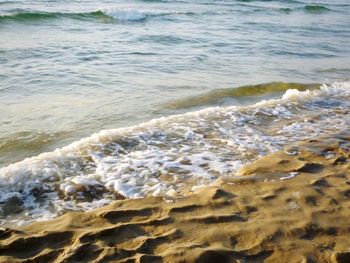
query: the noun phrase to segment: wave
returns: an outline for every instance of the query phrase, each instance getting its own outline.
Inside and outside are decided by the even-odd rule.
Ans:
[[[293,8],[289,7],[277,8],[273,8],[270,10],[275,11],[282,13],[288,14],[294,12],[303,11],[307,13],[314,14],[320,14],[326,12],[334,11],[334,10],[321,5],[304,5],[306,6],[299,7],[295,7]],[[262,10],[265,10],[260,8],[259,10],[264,11]]]
[[[10,20],[17,21],[23,21],[23,22],[27,21],[44,20],[61,18],[65,17],[66,18],[78,19],[89,18],[100,18],[106,16],[102,11],[98,11],[83,13],[68,13],[54,12],[32,11],[21,11],[16,13],[6,14],[0,15],[0,21]]]
[[[307,5],[303,8],[306,12],[313,13],[320,13],[329,11],[333,11],[332,10],[322,5],[312,4],[311,5]]]
[[[49,20],[65,18],[77,20],[101,20],[104,22],[122,21],[121,22],[143,21],[150,17],[174,15],[194,15],[197,13],[190,11],[175,11],[153,10],[139,10],[129,9],[107,8],[102,8],[104,9],[95,10],[88,12],[53,12],[30,10],[15,10],[4,14],[0,14],[0,21],[12,21],[21,22],[32,21]],[[289,13],[293,11],[302,9],[303,10],[310,13],[320,13],[333,10],[321,5],[307,5],[301,8],[280,8],[276,10],[285,13]],[[257,11],[264,11],[266,8],[261,8]],[[212,11],[208,13],[215,14]]]
[[[303,3],[299,2],[289,2],[297,5],[286,7],[282,7],[264,6],[253,3],[256,2],[262,2],[258,0],[239,0],[239,2],[243,2],[240,5],[248,10],[248,11],[256,13],[265,12],[273,12],[289,14],[293,12],[301,12],[299,11],[305,12],[311,14],[319,14],[327,12],[333,12],[337,11],[336,9],[332,9],[327,7],[323,5],[316,4],[312,4],[304,5]],[[270,0],[273,1],[275,0]],[[261,1],[264,2],[266,1]]]
[[[214,107],[194,112],[156,119],[136,126],[119,129],[105,130],[61,148],[0,168],[0,208],[16,203],[16,215],[3,214],[4,223],[18,222],[19,217],[27,222],[47,219],[69,210],[89,210],[108,203],[122,195],[128,198],[138,198],[151,195],[158,196],[176,196],[185,194],[203,185],[208,185],[218,177],[233,175],[238,169],[262,156],[278,150],[291,143],[316,137],[330,135],[348,128],[350,121],[350,81],[328,85],[323,85],[318,89],[307,89],[303,91],[294,88],[286,90],[283,96],[278,99],[263,100],[253,105],[246,106]]]
[[[291,89],[296,89],[300,91],[304,91],[308,89],[314,89],[318,88],[322,85],[314,83],[308,84],[294,83],[274,82],[270,82],[272,83],[267,83],[255,85],[251,85],[225,89],[218,89],[207,93],[192,97],[169,102],[164,105],[165,108],[175,109],[188,108],[217,104],[220,101],[227,98],[233,98],[237,99],[247,97],[253,97],[282,92],[288,91],[286,90]]]
[[[111,21],[115,20],[120,21],[142,21],[149,17],[159,16],[174,15],[192,15],[196,13],[192,12],[170,11],[146,10],[120,9],[115,8],[106,8],[102,9],[89,12],[55,12],[35,11],[31,11],[21,10],[13,13],[9,13],[0,15],[0,21],[16,21],[20,22],[42,20],[48,20],[53,19],[66,18],[80,20],[99,19],[105,21]]]

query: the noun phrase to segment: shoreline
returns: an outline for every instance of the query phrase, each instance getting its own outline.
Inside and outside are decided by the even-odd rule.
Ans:
[[[101,131],[51,152],[47,152],[21,161],[0,169],[2,194],[0,198],[0,212],[3,218],[0,223],[3,226],[19,225],[33,221],[48,220],[69,211],[88,211],[110,203],[119,195],[129,198],[139,198],[147,196],[165,196],[176,197],[190,192],[200,187],[211,183],[221,176],[230,176],[243,166],[256,160],[260,157],[278,150],[297,141],[301,141],[321,136],[330,136],[347,129],[349,121],[349,83],[334,83],[330,86],[324,85],[318,90],[299,91],[288,89],[281,98],[261,101],[253,105],[209,108],[203,110],[156,119],[134,126]]]
[[[0,234],[0,262],[23,262],[27,260],[34,262],[171,262],[348,262],[350,258],[350,229],[347,222],[350,215],[350,177],[348,160],[350,155],[350,134],[343,133],[330,138],[310,140],[263,157],[238,171],[238,176],[218,179],[213,186],[201,188],[193,194],[173,200],[167,200],[157,197],[151,197],[116,201],[109,205],[89,212],[80,212],[68,213],[49,221],[36,223],[16,229],[1,229]]]

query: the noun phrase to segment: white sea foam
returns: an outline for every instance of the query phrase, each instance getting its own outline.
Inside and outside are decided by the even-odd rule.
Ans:
[[[289,176],[281,177],[280,180],[286,180],[291,179],[295,177],[300,173],[297,172],[290,172]]]
[[[137,10],[127,9],[119,9],[113,8],[115,9],[102,9],[101,11],[106,15],[114,18],[121,21],[139,21],[145,19],[147,15],[145,12]]]
[[[350,117],[347,113],[350,107],[349,99],[350,83],[344,82],[331,85],[323,85],[319,90],[305,91],[289,90],[279,99],[263,101],[251,106],[239,107],[216,107],[194,112],[157,119],[128,128],[105,130],[59,149],[33,157],[0,169],[0,205],[4,206],[13,195],[23,200],[23,216],[27,221],[48,219],[67,210],[88,210],[105,204],[114,199],[117,193],[130,198],[139,198],[145,196],[175,196],[211,183],[220,176],[231,176],[243,165],[296,141],[312,138],[314,136],[331,134],[347,128],[350,123]]]
[[[156,16],[173,15],[185,15],[192,14],[192,12],[181,11],[159,10],[145,10],[141,9],[123,8],[103,8],[99,10],[101,11],[106,15],[120,21],[140,21],[145,19],[148,17]]]

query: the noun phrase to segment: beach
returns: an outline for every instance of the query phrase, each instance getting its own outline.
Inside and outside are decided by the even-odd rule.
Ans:
[[[350,181],[349,176],[350,126],[350,5],[347,0],[231,0],[7,0],[0,3],[0,262],[241,262],[350,262],[349,215]]]
[[[350,210],[349,204],[350,180],[349,168],[350,136],[347,132],[327,138],[319,138],[300,143],[262,158],[238,171],[236,176],[218,179],[213,185],[199,189],[193,194],[175,199],[152,197],[140,199],[116,201],[109,205],[89,212],[68,213],[51,221],[36,223],[17,229],[1,229],[0,246],[1,262],[190,262],[348,262],[350,258],[349,226],[348,221]]]

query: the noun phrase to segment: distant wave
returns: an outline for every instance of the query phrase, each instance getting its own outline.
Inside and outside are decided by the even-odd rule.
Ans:
[[[190,15],[194,14],[193,12],[161,11],[156,10],[150,11],[144,10],[122,9],[111,8],[113,9],[104,8],[106,9],[102,9],[89,12],[56,12],[34,11],[28,11],[22,10],[18,12],[5,14],[0,15],[0,22],[8,20],[11,21],[27,21],[44,20],[64,18],[77,19],[82,19],[80,20],[89,19],[112,19],[120,21],[142,21],[149,17],[156,16],[160,16],[176,14],[185,15]]]
[[[313,12],[317,13],[318,12],[331,11],[331,9],[327,8],[327,7],[320,4],[308,4],[300,8],[295,8],[298,9],[302,9],[308,12]],[[287,0],[283,1],[273,0],[236,0],[236,2],[248,3],[261,2],[280,2],[292,4],[300,4],[300,5],[304,4],[304,2],[296,0]],[[287,8],[280,8],[281,11],[292,11],[293,9],[294,8],[289,8],[285,7]],[[347,4],[344,5],[347,6]]]
[[[292,5],[278,7],[266,5],[267,6],[261,5],[261,3],[268,2],[280,2],[277,0],[236,0],[236,5],[242,6],[246,10],[241,11],[252,11],[256,13],[268,11],[285,13],[298,12],[305,12],[311,14],[316,14],[333,11],[337,11],[337,9],[332,9],[326,6],[328,5],[314,4],[306,4],[302,2],[292,0],[286,1],[282,1],[283,3],[294,4]]]
[[[103,9],[99,12],[101,12],[109,17],[116,19],[120,21],[141,21],[145,19],[148,15],[152,15],[149,11],[147,14],[147,12],[136,10],[127,9],[123,10],[115,9]]]
[[[193,15],[197,13],[189,11],[175,11],[153,10],[122,9],[112,8],[103,8],[98,10],[94,10],[90,12],[53,12],[30,10],[18,10],[0,15],[0,21],[15,21],[20,22],[66,18],[80,20],[100,19],[105,22],[114,20],[119,21],[143,21],[150,17],[173,15]],[[311,4],[302,7],[294,8],[281,8],[276,11],[287,13],[294,11],[303,10],[310,13],[321,13],[333,10],[321,5]],[[238,0],[242,2],[251,2],[254,0]],[[258,10],[262,11],[266,8],[261,8]]]
[[[332,11],[332,10],[322,5],[312,4],[310,5],[306,5],[304,8],[305,11],[312,13],[319,13],[328,11]]]
[[[295,11],[304,11],[304,12],[317,14],[331,11],[335,11],[331,9],[321,5],[311,4],[310,5],[306,5],[301,7],[291,8],[285,7],[287,8],[279,8],[278,11],[286,13],[289,13]]]
[[[305,6],[293,8],[286,7],[284,8],[279,8],[275,10],[282,13],[286,13],[288,14],[295,11],[301,11],[312,14],[318,14],[326,12],[334,11],[336,11],[321,5],[305,5]]]
[[[42,20],[55,19],[64,17],[76,19],[91,18],[95,18],[107,16],[102,11],[98,11],[83,13],[67,13],[55,12],[33,11],[21,11],[19,12],[0,15],[0,21],[8,20],[17,21],[29,21]]]

